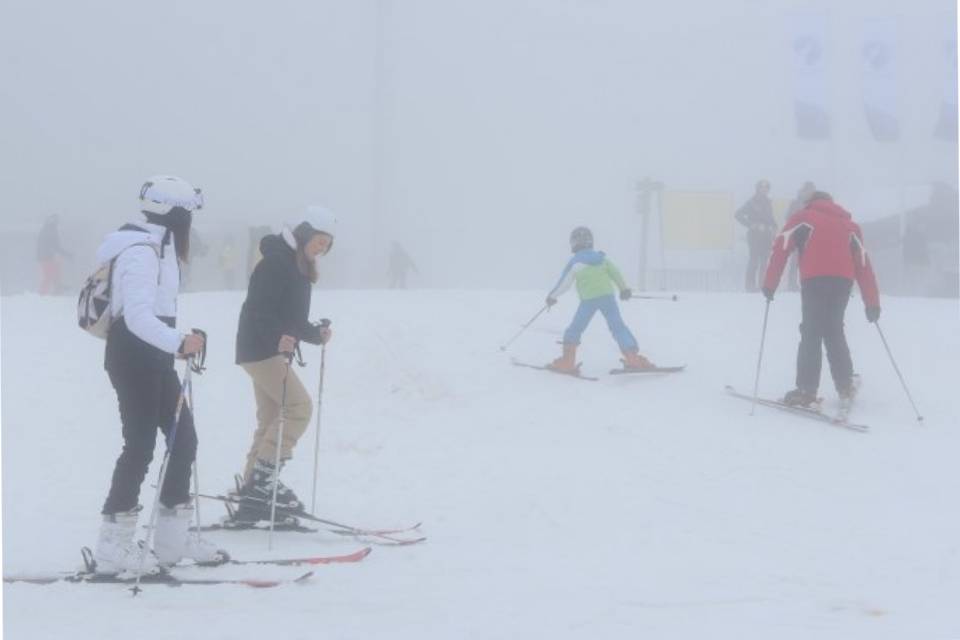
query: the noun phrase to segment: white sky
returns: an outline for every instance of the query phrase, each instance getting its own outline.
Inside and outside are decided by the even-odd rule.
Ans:
[[[774,195],[788,197],[808,177],[874,213],[912,188],[936,180],[956,181],[958,148],[930,136],[949,72],[942,45],[956,30],[955,3],[943,0],[818,2],[577,0],[359,0],[347,2],[58,2],[6,0],[0,6],[0,179],[3,222],[38,221],[51,212],[87,222],[98,234],[135,215],[135,196],[144,178],[157,172],[178,174],[205,189],[207,224],[279,222],[309,203],[323,203],[339,212],[344,226],[336,248],[348,267],[361,273],[395,237],[434,270],[469,264],[436,284],[485,283],[481,270],[502,280],[519,270],[536,280],[559,269],[571,226],[593,224],[601,244],[626,253],[635,235],[634,182],[648,174],[678,189],[731,191],[742,200],[761,176],[774,182]],[[787,14],[796,9],[822,9],[828,20],[829,87],[836,135],[829,143],[798,142],[794,134]],[[897,18],[898,55],[896,71],[903,135],[899,143],[875,143],[863,117],[859,48],[865,19]]]

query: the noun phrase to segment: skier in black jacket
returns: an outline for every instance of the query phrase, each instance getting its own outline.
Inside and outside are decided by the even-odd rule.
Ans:
[[[286,226],[280,234],[265,236],[260,243],[262,259],[255,267],[250,279],[247,297],[241,310],[237,338],[236,361],[252,378],[257,408],[257,426],[244,468],[244,483],[236,516],[237,521],[254,522],[269,518],[274,483],[280,470],[276,464],[278,447],[281,466],[292,457],[293,448],[306,429],[312,413],[312,403],[309,395],[290,365],[290,359],[300,341],[324,345],[331,337],[330,328],[309,322],[311,287],[317,280],[315,259],[329,251],[334,241],[336,218],[331,212],[320,207],[309,207],[304,221],[294,226]],[[302,510],[302,504],[292,490],[277,481],[277,506],[288,510]],[[278,443],[282,408],[284,425],[282,441]]]

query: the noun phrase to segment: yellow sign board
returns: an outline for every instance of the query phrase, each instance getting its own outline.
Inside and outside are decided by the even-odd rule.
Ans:
[[[664,247],[668,249],[691,250],[730,250],[734,244],[735,207],[732,194],[723,192],[697,192],[663,191],[662,196],[662,234]]]
[[[787,212],[791,203],[791,200],[784,198],[773,198],[772,201],[773,215],[779,227],[782,227],[786,221]]]

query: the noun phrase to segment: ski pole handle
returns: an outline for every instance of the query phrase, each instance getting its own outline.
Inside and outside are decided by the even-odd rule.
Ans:
[[[188,357],[188,362],[194,373],[201,374],[206,370],[205,363],[207,355],[208,335],[204,330],[197,328],[192,328],[191,333],[203,337],[203,346],[200,351]]]

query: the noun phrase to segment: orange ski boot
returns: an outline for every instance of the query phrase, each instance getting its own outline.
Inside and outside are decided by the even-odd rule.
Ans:
[[[637,351],[624,351],[622,361],[625,369],[630,370],[642,370],[655,368],[655,365],[644,356],[640,355]]]
[[[579,368],[576,361],[577,344],[564,344],[563,345],[563,352],[562,356],[547,364],[546,368],[563,373],[569,373],[574,374],[578,372]]]

